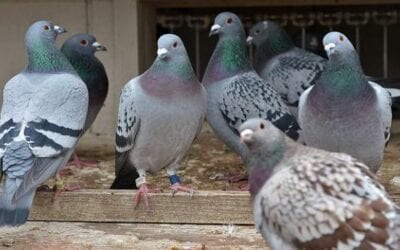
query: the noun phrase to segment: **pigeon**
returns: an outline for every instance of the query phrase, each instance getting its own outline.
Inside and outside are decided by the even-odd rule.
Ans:
[[[338,32],[330,32],[323,38],[323,44],[329,58],[327,66],[316,83],[301,95],[299,105],[299,121],[306,145],[330,151],[347,153],[365,163],[375,174],[382,163],[385,146],[390,137],[390,130],[392,117],[390,93],[375,82],[367,81],[360,64],[359,57],[352,44],[346,36]]]
[[[104,67],[100,60],[94,56],[97,51],[106,51],[106,47],[99,43],[94,36],[87,34],[76,34],[65,41],[61,48],[61,51],[69,61],[86,85],[89,93],[89,107],[84,129],[85,133],[93,123],[103,105],[107,95],[109,85],[107,75]],[[73,159],[73,163],[79,167],[88,166],[92,166],[95,164],[81,160],[74,152]]]
[[[248,163],[250,190],[256,227],[273,250],[289,249],[400,249],[400,210],[365,164],[347,154],[330,152],[298,144],[288,137],[268,121],[257,119],[251,119],[241,125],[240,130],[241,140],[250,150]]]
[[[173,194],[178,191],[189,192],[192,196],[193,190],[181,185],[180,177],[176,173],[180,163],[200,131],[205,117],[207,99],[205,90],[195,75],[182,40],[178,36],[171,34],[164,34],[158,40],[157,56],[150,68],[141,75],[128,82],[121,91],[116,134],[116,178],[111,188],[117,188],[121,185],[127,185],[126,174],[130,175],[136,169],[140,177],[134,180],[139,189],[136,195],[135,202],[135,208],[143,198],[146,207],[149,208],[146,172],[155,173],[164,168],[169,177]]]
[[[28,56],[28,64],[26,68],[7,82],[4,89],[0,123],[0,155],[1,171],[3,175],[3,191],[0,197],[0,226],[17,226],[25,223],[28,217],[36,189],[40,184],[57,173],[60,168],[67,162],[83,130],[88,108],[88,92],[84,83],[79,77],[72,66],[55,45],[55,41],[58,34],[66,31],[62,28],[49,21],[36,21],[28,29],[24,38]]]
[[[254,25],[250,30],[247,42],[255,46],[255,53],[253,63],[256,71],[262,78],[271,83],[271,86],[280,94],[282,98],[289,107],[293,115],[298,116],[298,103],[300,95],[309,87],[312,86],[319,77],[326,66],[327,60],[320,56],[295,46],[288,34],[276,23],[272,21],[261,21]]]
[[[215,21],[210,30],[210,35],[218,35],[219,39],[205,72],[202,82],[207,91],[207,113],[206,118],[216,135],[245,161],[247,157],[247,148],[240,143],[238,128],[246,119],[258,117],[269,120],[295,140],[299,138],[300,129],[295,118],[291,114],[288,108],[279,95],[271,86],[270,83],[259,77],[250,64],[246,47],[246,39],[244,30],[241,22],[236,14],[229,12],[223,12],[216,16]]]

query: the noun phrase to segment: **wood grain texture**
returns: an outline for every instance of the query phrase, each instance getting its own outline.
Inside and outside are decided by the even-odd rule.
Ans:
[[[236,224],[253,225],[253,218],[250,197],[247,192],[207,191],[201,191],[195,192],[192,200],[186,193],[179,193],[172,197],[170,193],[163,193],[151,194],[150,199],[150,209],[146,210],[143,204],[140,204],[138,208],[134,209],[134,199],[135,191],[125,190],[81,190],[74,192],[64,192],[54,201],[52,201],[53,192],[37,192],[32,210],[30,214],[29,220],[40,221],[68,221],[91,222],[124,222],[147,223],[176,223],[199,224]]]

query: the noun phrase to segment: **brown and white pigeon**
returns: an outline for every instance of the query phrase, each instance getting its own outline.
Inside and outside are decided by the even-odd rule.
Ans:
[[[285,250],[296,249],[400,249],[400,211],[398,206],[390,199],[383,186],[379,184],[374,175],[369,171],[367,166],[347,154],[330,152],[301,145],[293,141],[268,121],[257,119],[251,119],[240,126],[241,142],[246,144],[249,149],[248,169],[250,174],[249,180],[256,226],[273,249]]]

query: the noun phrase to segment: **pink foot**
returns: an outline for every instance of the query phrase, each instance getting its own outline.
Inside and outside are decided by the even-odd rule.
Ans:
[[[53,200],[57,199],[62,192],[72,192],[80,189],[80,186],[78,185],[66,185],[62,182],[64,181],[56,181],[56,183],[53,187],[54,192],[53,199]]]
[[[147,210],[149,207],[148,194],[151,193],[156,193],[160,192],[160,189],[157,188],[153,189],[148,189],[146,183],[142,183],[144,184],[141,184],[135,196],[135,209],[137,208],[141,201],[142,200],[143,200],[146,208]]]
[[[224,180],[229,182],[230,183],[236,183],[244,180],[248,180],[248,176],[245,174],[241,173],[238,173],[224,177],[218,177],[217,180]]]
[[[99,161],[81,160],[78,156],[74,151],[71,162],[70,160],[67,165],[75,165],[76,167],[81,169],[85,167],[96,167]]]
[[[170,186],[171,191],[172,189],[172,193],[173,197],[177,192],[180,192],[178,191],[189,193],[190,198],[192,198],[193,194],[194,194],[194,190],[192,188],[186,187],[180,184],[181,183],[176,183]]]

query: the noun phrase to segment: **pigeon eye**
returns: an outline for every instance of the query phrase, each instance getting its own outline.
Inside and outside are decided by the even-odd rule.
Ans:
[[[341,34],[339,37],[339,41],[342,42],[344,41],[344,38]]]
[[[87,46],[88,43],[87,40],[81,40],[80,43],[82,46]]]
[[[51,28],[47,25],[44,25],[43,29],[47,31],[51,30],[49,29]]]
[[[233,19],[229,17],[226,21],[226,23],[231,24],[233,21]]]
[[[178,47],[178,43],[176,42],[174,42],[172,46],[173,48],[177,48]]]
[[[256,35],[260,33],[259,29],[258,31],[257,29],[255,32]]]
[[[264,123],[261,123],[259,127],[261,128],[259,129],[264,129],[265,127]]]

